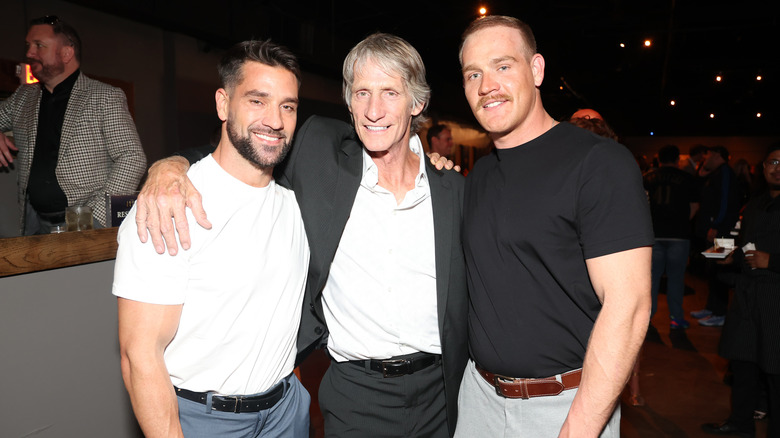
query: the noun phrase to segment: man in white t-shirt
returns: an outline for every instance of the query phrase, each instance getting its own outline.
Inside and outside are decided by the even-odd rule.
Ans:
[[[218,65],[222,86],[216,93],[217,113],[223,122],[221,142],[213,154],[190,168],[188,175],[202,195],[204,206],[210,210],[212,229],[192,229],[194,242],[190,250],[175,257],[160,257],[151,243],[141,243],[135,235],[135,208],[120,229],[113,293],[118,297],[119,333],[123,376],[139,423],[146,437],[168,436],[273,437],[309,437],[309,395],[293,373],[309,250],[301,214],[293,192],[276,184],[271,171],[288,153],[296,123],[300,74],[296,58],[285,49],[270,42],[248,41],[233,46]]]

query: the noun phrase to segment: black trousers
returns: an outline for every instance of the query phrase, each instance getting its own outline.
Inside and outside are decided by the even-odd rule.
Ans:
[[[319,389],[319,401],[324,420],[325,436],[337,438],[394,437],[413,437],[448,438],[443,372],[440,364],[432,365],[412,374],[396,377],[384,377],[380,373],[352,363],[331,361],[331,365],[324,376]]]
[[[732,391],[731,398],[732,410],[728,420],[744,431],[755,431],[755,425],[753,414],[756,407],[760,391],[760,381],[762,374],[758,365],[753,362],[733,360],[730,363],[733,374]],[[768,422],[768,438],[780,438],[780,374],[766,374],[769,411],[767,416]]]

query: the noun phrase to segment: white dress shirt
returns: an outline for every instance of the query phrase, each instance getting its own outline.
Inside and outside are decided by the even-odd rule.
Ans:
[[[371,157],[364,151],[363,177],[353,206],[331,268],[329,278],[323,292],[323,306],[329,333],[328,348],[332,357],[339,361],[367,359],[382,359],[418,352],[441,354],[437,309],[433,215],[429,185],[425,169],[423,149],[419,139],[415,134],[410,140],[410,150],[420,157],[420,165],[414,188],[407,192],[400,205],[390,191],[378,185],[378,170]]]

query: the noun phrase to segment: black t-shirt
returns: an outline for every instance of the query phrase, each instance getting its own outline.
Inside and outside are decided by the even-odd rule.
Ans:
[[[655,237],[664,238],[689,239],[691,227],[690,216],[690,204],[698,201],[698,192],[694,176],[675,167],[664,166],[647,172],[643,177],[645,189],[648,193]]]
[[[592,328],[601,306],[590,281],[584,260],[653,244],[653,234],[648,205],[639,169],[630,152],[622,145],[566,123],[561,123],[536,139],[511,149],[497,150],[480,160],[467,178],[464,209],[464,247],[467,263],[470,298],[469,336],[472,359],[489,371],[513,377],[545,377],[581,367]]]

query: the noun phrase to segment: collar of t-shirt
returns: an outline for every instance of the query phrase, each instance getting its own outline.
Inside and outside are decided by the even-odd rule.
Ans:
[[[415,178],[415,187],[405,195],[404,199],[398,206],[398,208],[411,208],[418,204],[430,196],[430,191],[428,179],[425,169],[424,155],[421,141],[417,135],[413,135],[409,141],[409,147],[412,152],[420,158],[418,174]],[[363,176],[361,182],[361,186],[375,193],[389,193],[389,191],[378,184],[378,168],[376,164],[368,153],[364,147],[363,152]]]

